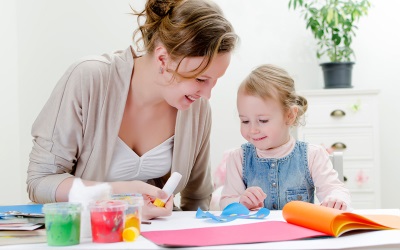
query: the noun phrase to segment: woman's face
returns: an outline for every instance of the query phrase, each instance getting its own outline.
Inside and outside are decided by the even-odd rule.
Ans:
[[[202,97],[208,99],[211,97],[211,91],[220,77],[223,76],[230,62],[231,57],[231,53],[218,53],[214,59],[206,70],[195,78],[188,78],[190,79],[176,77],[171,84],[168,84],[163,94],[164,98],[168,104],[179,110],[187,110],[193,102]],[[178,73],[184,76],[187,75],[192,75],[195,70],[202,67],[203,57],[190,57],[182,60],[178,70]],[[166,77],[171,79],[172,73],[165,72]],[[171,68],[176,67],[173,64]]]

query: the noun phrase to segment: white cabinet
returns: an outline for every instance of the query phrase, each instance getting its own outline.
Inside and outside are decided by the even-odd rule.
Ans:
[[[299,91],[298,93],[303,96],[308,100],[308,109],[305,115],[305,125],[297,128],[297,138],[300,140],[322,145],[328,148],[332,148],[343,152],[344,166],[343,172],[346,180],[345,183],[351,192],[353,208],[360,209],[381,208],[380,182],[379,135],[378,90],[336,89],[322,89],[320,90]]]

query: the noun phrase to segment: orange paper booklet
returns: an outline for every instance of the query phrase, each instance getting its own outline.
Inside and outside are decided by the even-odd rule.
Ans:
[[[296,225],[304,227],[324,233],[332,236],[337,237],[346,232],[354,230],[375,230],[396,229],[400,229],[400,216],[392,215],[360,215],[353,213],[339,210],[301,201],[291,201],[285,205],[282,211],[282,215],[287,222]]]

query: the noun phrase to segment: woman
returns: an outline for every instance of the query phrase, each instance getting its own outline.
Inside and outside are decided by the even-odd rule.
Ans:
[[[34,145],[30,157],[27,181],[29,197],[32,201],[42,203],[67,201],[75,178],[79,178],[88,186],[106,182],[110,184],[114,193],[143,193],[146,200],[143,212],[145,218],[171,215],[173,200],[169,200],[164,208],[158,208],[151,203],[157,195],[162,199],[165,194],[160,190],[171,172],[179,172],[183,176],[176,190],[181,194],[180,209],[185,210],[208,209],[213,189],[210,173],[210,146],[211,112],[208,100],[217,81],[225,72],[230,62],[230,56],[238,39],[230,23],[226,20],[218,6],[211,2],[200,0],[172,1],[148,0],[143,12],[137,13],[139,28],[134,33],[137,46],[141,56],[131,48],[110,54],[83,58],[72,65],[60,80],[32,127],[32,133]]]

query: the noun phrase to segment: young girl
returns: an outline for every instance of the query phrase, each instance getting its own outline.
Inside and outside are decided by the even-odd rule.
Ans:
[[[334,170],[327,151],[321,146],[295,140],[290,134],[290,128],[299,124],[299,119],[305,112],[307,108],[307,100],[295,93],[294,82],[285,70],[272,65],[262,65],[251,72],[239,87],[237,97],[237,105],[241,126],[241,134],[248,141],[239,148],[231,152],[227,161],[227,166],[225,182],[220,201],[221,210],[233,202],[240,202],[250,209],[262,207],[275,210],[282,209],[285,204],[293,200],[300,200],[314,203],[314,190],[323,207],[324,206],[347,211],[350,207],[350,196],[349,192],[338,178],[338,173]]]

